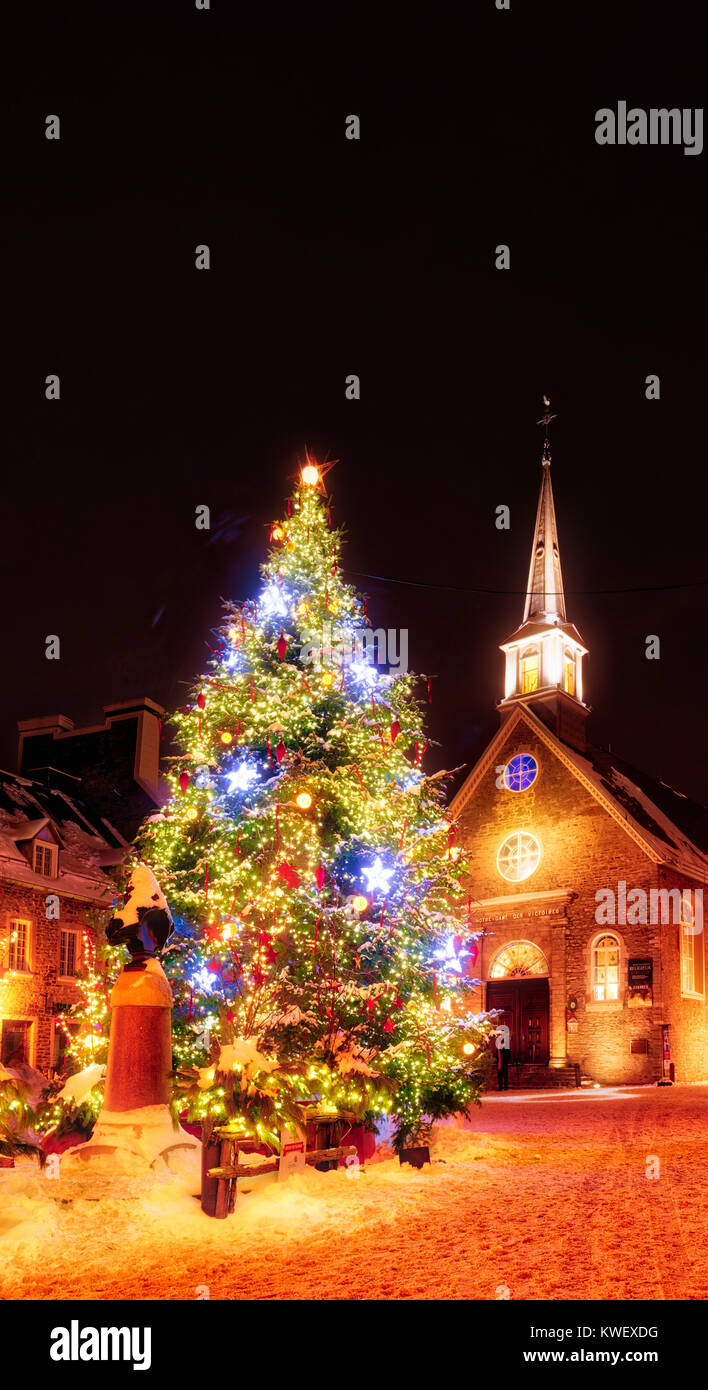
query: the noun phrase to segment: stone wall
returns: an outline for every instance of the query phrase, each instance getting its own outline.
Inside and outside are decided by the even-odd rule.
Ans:
[[[474,900],[571,890],[567,904],[529,903],[478,910],[492,936],[486,937],[474,973],[485,979],[492,957],[503,944],[516,939],[531,940],[543,950],[550,967],[551,1019],[551,1058],[558,1061],[563,1053],[597,1081],[611,1083],[656,1080],[662,1073],[662,1023],[669,1022],[677,1080],[695,1080],[708,1075],[708,1024],[704,1000],[681,999],[677,928],[646,925],[601,925],[596,920],[596,891],[601,888],[616,890],[618,882],[647,891],[669,882],[648,855],[538,736],[523,723],[511,731],[505,745],[460,814],[461,838],[472,864],[469,888]],[[592,941],[605,930],[619,937],[621,949],[619,1000],[600,1002],[593,999],[590,962]],[[522,883],[507,882],[497,870],[496,854],[505,836],[516,830],[530,831],[540,841],[543,856],[537,869]],[[519,794],[497,786],[498,768],[518,752],[533,754],[540,769],[533,786]],[[630,958],[653,959],[653,1006],[630,1004],[627,985],[627,963]],[[577,1032],[566,1032],[566,1005],[572,995],[577,1002]],[[633,1039],[646,1040],[647,1053],[632,1053]],[[683,886],[676,874],[671,881]]]
[[[90,903],[60,894],[60,918],[53,921],[47,920],[45,894],[42,890],[5,881],[0,886],[0,966],[4,967],[0,979],[0,1031],[4,1020],[29,1020],[31,1024],[29,1061],[40,1070],[46,1071],[51,1067],[54,1038],[55,1014],[79,1000],[80,994],[75,980],[60,978],[60,950],[61,930],[65,928],[94,931],[95,910]],[[10,922],[16,918],[30,921],[28,972],[7,972]],[[77,943],[80,970],[82,936]],[[54,892],[54,885],[48,881],[46,893]]]

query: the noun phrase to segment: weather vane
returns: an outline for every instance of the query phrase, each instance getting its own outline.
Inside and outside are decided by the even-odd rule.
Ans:
[[[545,412],[536,423],[545,427],[545,434],[542,460],[544,464],[550,464],[550,443],[549,434],[551,421],[558,416],[550,411],[550,400],[544,393],[543,400],[545,408]]]

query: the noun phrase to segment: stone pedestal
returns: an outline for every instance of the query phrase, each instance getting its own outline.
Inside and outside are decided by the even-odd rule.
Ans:
[[[156,959],[149,959],[139,965],[129,964],[121,972],[111,994],[112,1012],[104,1105],[90,1141],[66,1154],[62,1161],[62,1173],[90,1170],[107,1174],[143,1173],[160,1159],[167,1163],[174,1152],[200,1149],[198,1141],[173,1123],[169,1107],[171,1059],[171,1020],[172,994],[162,967]]]

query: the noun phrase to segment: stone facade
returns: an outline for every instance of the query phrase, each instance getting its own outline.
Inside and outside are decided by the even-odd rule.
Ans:
[[[550,1066],[573,1062],[599,1083],[653,1082],[662,1075],[662,1025],[667,1024],[677,1081],[693,1081],[708,1078],[708,1017],[704,998],[685,998],[681,989],[680,930],[679,925],[603,925],[596,920],[598,888],[617,890],[618,882],[646,891],[666,887],[696,889],[697,880],[658,863],[619,806],[614,815],[577,775],[577,758],[526,709],[509,718],[452,805],[460,823],[460,840],[470,861],[471,920],[479,937],[478,957],[470,973],[485,982],[475,993],[477,1006],[486,1007],[487,985],[495,956],[508,943],[525,940],[540,948],[547,962],[550,998]],[[515,830],[533,834],[541,845],[541,859],[533,873],[522,882],[508,882],[497,867],[497,852],[504,839]],[[619,998],[600,1001],[593,998],[592,943],[608,932],[619,940]],[[502,771],[511,758],[520,753],[532,755],[538,764],[538,774],[529,789],[517,793],[504,786]],[[652,1003],[640,1003],[629,989],[628,962],[652,961]]]
[[[108,914],[97,910],[92,902],[60,894],[59,920],[48,920],[46,914],[46,894],[56,891],[56,885],[48,880],[45,890],[5,881],[0,886],[0,1033],[6,1055],[16,1035],[13,1026],[16,1022],[28,1024],[25,1052],[26,1060],[37,1069],[48,1073],[61,1065],[64,1041],[56,1022],[56,1017],[80,999],[77,979],[83,965],[85,933],[94,936],[98,926],[107,920]],[[10,970],[10,939],[13,921],[19,920],[29,923],[26,969]],[[76,933],[74,974],[62,975],[61,933],[69,931]]]

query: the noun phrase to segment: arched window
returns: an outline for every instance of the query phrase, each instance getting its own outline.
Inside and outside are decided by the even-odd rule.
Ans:
[[[563,683],[564,689],[568,694],[575,695],[575,660],[572,652],[566,650],[564,656],[564,674]]]
[[[521,681],[521,693],[529,693],[538,689],[539,683],[539,648],[529,648],[522,653],[520,659]]]
[[[513,942],[502,948],[493,959],[489,972],[489,979],[514,978],[532,976],[547,976],[549,972],[546,959],[541,949],[531,942],[522,940]]]
[[[702,997],[704,992],[704,967],[702,923],[696,925],[694,908],[690,901],[690,891],[684,890],[681,895],[680,951],[681,957],[681,992],[683,996]]]
[[[520,881],[529,877],[538,866],[541,856],[541,847],[536,837],[529,832],[519,831],[507,836],[500,846],[497,855],[497,867],[500,874],[509,881]]]
[[[593,1000],[598,1001],[615,1001],[619,999],[620,967],[620,941],[614,934],[606,933],[596,939],[593,945],[591,963]]]

